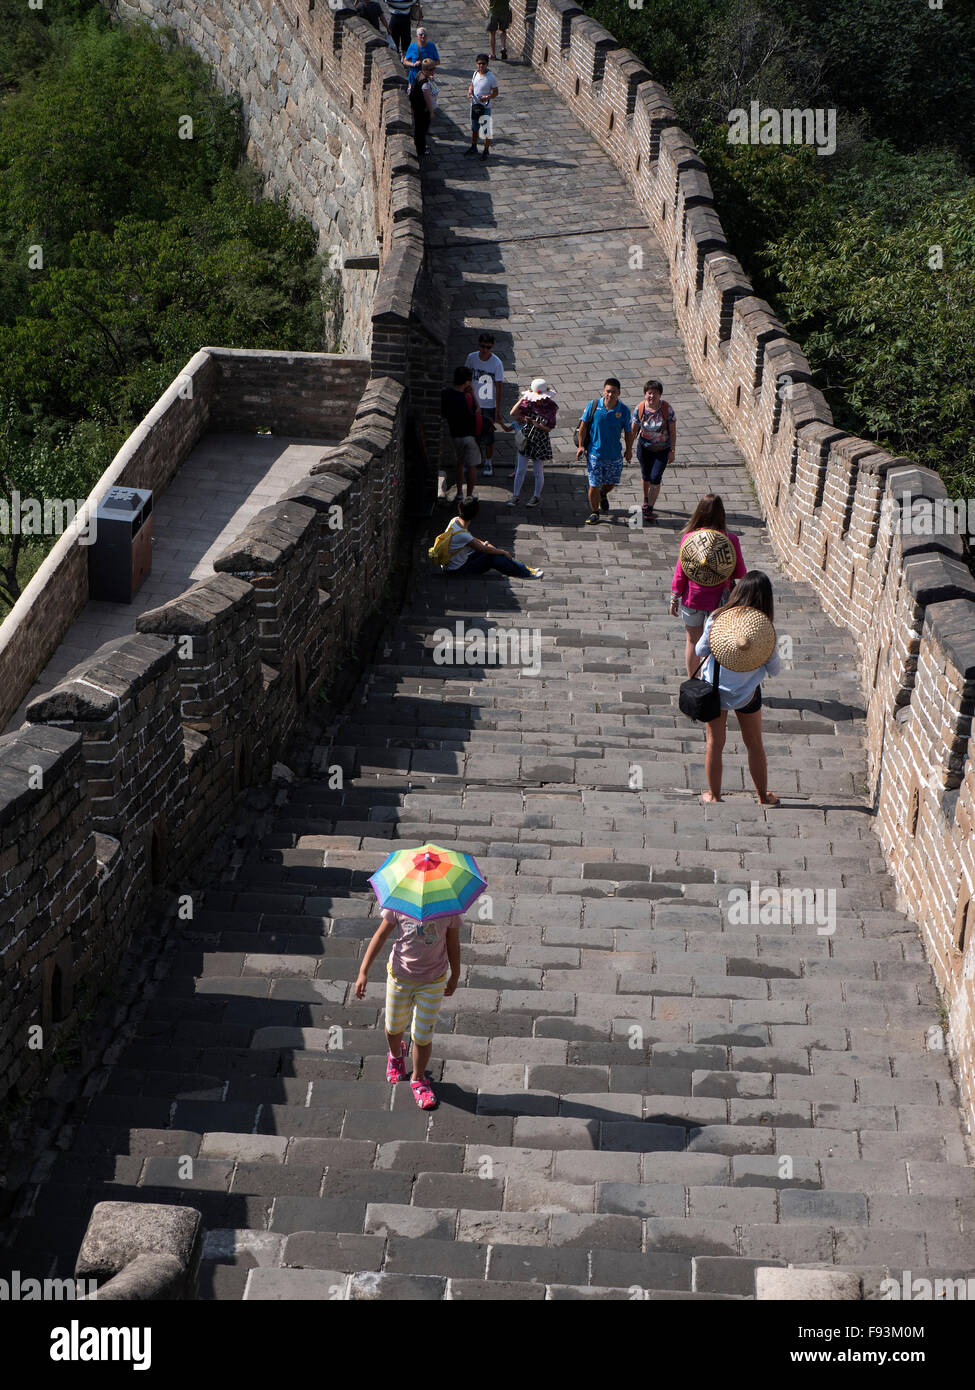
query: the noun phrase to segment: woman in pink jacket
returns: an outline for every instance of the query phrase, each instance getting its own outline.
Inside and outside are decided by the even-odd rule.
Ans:
[[[709,494],[701,499],[682,534],[682,544],[693,531],[706,530],[721,533],[732,546],[735,562],[734,568],[729,577],[710,584],[696,582],[686,574],[679,557],[674,573],[670,611],[673,616],[680,612],[686,630],[685,663],[689,678],[698,664],[695,647],[702,635],[707,619],[733,589],[736,580],[744,577],[747,571],[737,536],[727,531],[724,505],[719,495]]]

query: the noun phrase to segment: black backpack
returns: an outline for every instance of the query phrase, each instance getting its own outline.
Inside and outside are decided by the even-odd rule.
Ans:
[[[588,450],[591,431],[591,426],[599,398],[593,398],[585,409],[576,430],[576,441],[579,448]],[[585,430],[585,440],[582,438]],[[588,419],[586,414],[588,410]]]

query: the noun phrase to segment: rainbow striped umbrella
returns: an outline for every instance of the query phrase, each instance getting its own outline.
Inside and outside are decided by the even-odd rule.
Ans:
[[[464,912],[486,888],[486,881],[472,856],[429,843],[413,849],[402,849],[391,853],[369,881],[381,908],[401,912],[417,920],[426,921]]]

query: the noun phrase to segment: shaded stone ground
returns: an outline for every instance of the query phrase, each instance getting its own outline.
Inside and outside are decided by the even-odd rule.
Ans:
[[[547,570],[542,583],[490,579],[448,585],[418,558],[412,585],[330,747],[314,754],[322,776],[295,784],[262,846],[210,890],[134,1040],[125,1045],[65,1153],[40,1160],[36,1204],[15,1237],[21,1268],[70,1264],[94,1200],[111,1195],[196,1204],[209,1227],[200,1286],[205,1298],[473,1298],[680,1297],[751,1297],[756,1263],[856,1269],[874,1295],[886,1271],[968,1272],[974,1247],[975,1177],[966,1160],[958,1098],[940,1041],[937,996],[912,922],[897,912],[864,793],[863,713],[850,642],[824,618],[810,589],[788,582],[774,561],[742,462],[690,382],[669,308],[665,265],[646,233],[624,230],[635,216],[615,171],[528,68],[500,65],[497,159],[486,167],[462,158],[466,82],[482,38],[467,10],[451,3],[431,27],[448,69],[436,150],[424,167],[431,245],[456,295],[453,346],[460,361],[488,321],[521,383],[543,371],[566,402],[543,508],[533,513],[503,510],[505,470],[483,487],[479,529]],[[766,689],[765,726],[776,811],[755,804],[737,735],[728,738],[725,804],[702,808],[703,736],[675,710],[684,638],[666,609],[679,525],[708,487],[724,495],[748,563],[773,575],[779,632],[792,638],[794,659]],[[365,879],[392,846],[429,840],[475,853],[491,884],[486,915],[469,914],[461,986],[444,1007],[432,1068],[441,1106],[430,1116],[385,1083],[381,968],[363,1002],[348,1001],[377,913]],[[628,525],[640,484],[629,471],[611,523],[586,529],[582,474],[568,463],[568,428],[611,368],[632,405],[647,374],[661,375],[679,417],[679,463],[666,477],[658,527]],[[433,634],[457,622],[539,632],[541,669],[437,665]],[[735,922],[728,892],[755,881],[762,887],[836,889],[835,932],[811,924]],[[324,769],[344,766],[344,788],[330,789]],[[628,269],[629,246],[644,247],[643,270]]]

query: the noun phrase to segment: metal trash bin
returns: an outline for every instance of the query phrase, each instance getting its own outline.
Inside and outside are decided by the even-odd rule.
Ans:
[[[130,602],[151,569],[152,555],[152,490],[116,487],[107,492],[96,509],[96,538],[89,551],[89,593],[91,598],[116,602]]]

